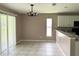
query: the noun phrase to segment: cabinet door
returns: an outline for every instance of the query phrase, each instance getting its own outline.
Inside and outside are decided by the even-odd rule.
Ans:
[[[5,51],[7,48],[7,15],[3,14],[0,14],[0,25],[1,23],[0,27],[1,27],[0,32],[1,36],[0,34],[1,38],[1,52]]]
[[[14,16],[8,16],[8,37],[9,47],[14,46],[16,43],[16,25],[15,27],[16,23],[15,24],[16,21]]]
[[[58,27],[73,27],[74,25],[73,26],[74,20],[74,16],[58,16]]]

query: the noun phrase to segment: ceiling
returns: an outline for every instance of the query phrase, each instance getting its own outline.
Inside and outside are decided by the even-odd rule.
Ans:
[[[35,3],[34,6],[34,11],[40,13],[56,13],[69,12],[79,12],[79,3],[58,3],[54,6],[53,7],[52,3]],[[17,12],[23,14],[27,14],[25,13],[29,12],[31,7],[30,8],[30,3],[0,3],[0,5],[1,5],[8,8],[13,10]]]

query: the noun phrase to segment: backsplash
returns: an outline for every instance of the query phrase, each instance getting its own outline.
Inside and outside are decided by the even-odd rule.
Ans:
[[[58,30],[60,30],[68,32],[72,32],[72,27],[57,27]]]

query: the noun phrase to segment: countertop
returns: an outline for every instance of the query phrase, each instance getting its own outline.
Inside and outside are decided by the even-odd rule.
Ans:
[[[72,32],[63,31],[61,30],[56,30],[64,34],[64,35],[68,35],[67,36],[77,40],[78,42],[79,40],[79,36]]]

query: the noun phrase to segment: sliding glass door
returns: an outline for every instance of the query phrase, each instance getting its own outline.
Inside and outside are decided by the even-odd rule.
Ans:
[[[3,14],[0,14],[0,37],[1,41],[0,39],[1,43],[1,52],[5,51],[7,48],[7,15]]]
[[[0,54],[4,53],[7,49],[8,53],[10,48],[15,46],[16,44],[16,20],[15,16],[12,16],[4,14],[0,14]]]

